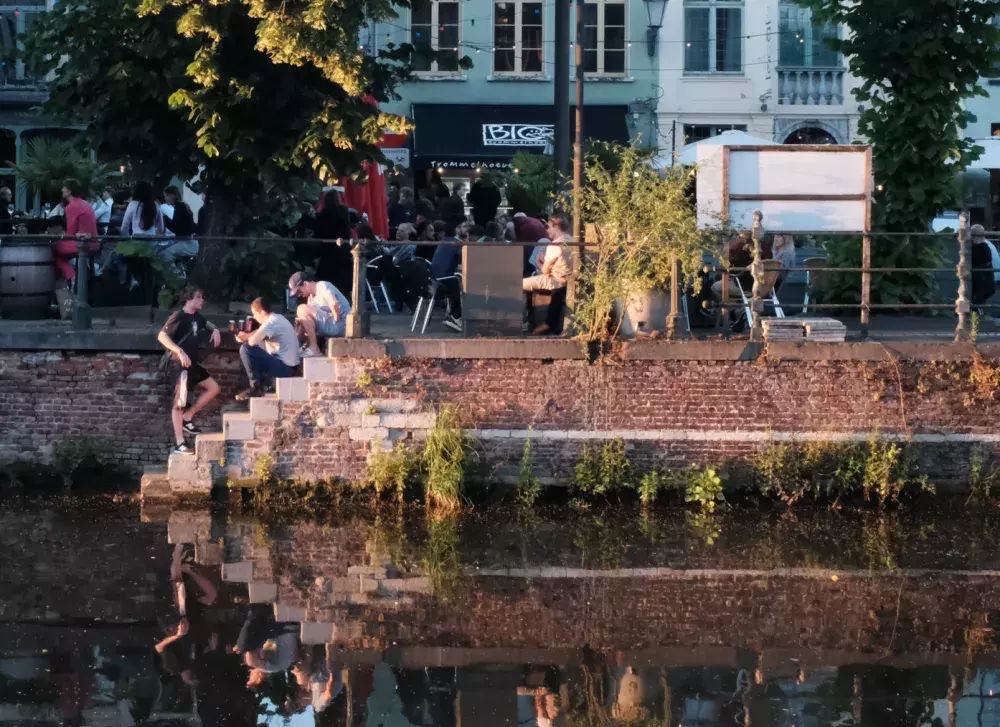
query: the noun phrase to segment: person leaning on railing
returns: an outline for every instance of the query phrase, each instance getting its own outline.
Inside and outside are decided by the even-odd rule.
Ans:
[[[971,276],[971,299],[973,306],[979,307],[984,306],[986,302],[996,291],[992,252],[985,238],[985,228],[978,224],[970,227],[971,239],[971,247],[970,254],[972,271]]]

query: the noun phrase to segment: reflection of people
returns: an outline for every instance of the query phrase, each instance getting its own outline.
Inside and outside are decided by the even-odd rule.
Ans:
[[[326,710],[343,687],[342,683],[335,676],[324,646],[318,645],[311,647],[305,647],[303,658],[292,668],[293,675],[300,688],[300,701],[307,701],[313,708],[314,712],[318,714]]]
[[[533,721],[539,727],[551,727],[561,714],[561,705],[559,695],[555,692],[545,687],[528,687],[522,686],[517,689],[518,719],[518,724],[522,726],[530,725]]]

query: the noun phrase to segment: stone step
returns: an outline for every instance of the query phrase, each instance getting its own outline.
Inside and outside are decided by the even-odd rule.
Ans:
[[[281,401],[275,396],[268,396],[266,397],[252,398],[250,401],[250,415],[256,421],[261,421],[268,422],[279,421],[281,417]]]
[[[274,611],[275,619],[278,623],[301,622],[305,621],[306,617],[306,609],[304,608],[278,603],[274,603]]]
[[[277,599],[277,584],[263,582],[257,583],[251,582],[249,585],[249,603],[274,603]]]
[[[224,436],[226,441],[249,441],[255,439],[255,421],[250,412],[242,413],[227,413],[223,415],[223,428]]]
[[[324,644],[333,642],[336,634],[336,629],[335,624],[331,623],[317,622],[302,622],[300,632],[300,641],[306,645],[313,645]]]
[[[195,439],[195,452],[197,457],[200,462],[204,462],[223,459],[225,455],[225,435],[221,432],[199,433]]]
[[[171,453],[168,458],[167,477],[173,491],[184,486],[202,486],[211,487],[211,473],[201,466],[195,453]]]
[[[172,493],[167,472],[167,468],[163,466],[148,466],[143,469],[140,489],[142,501],[146,502],[159,499],[166,500],[172,498]]]
[[[206,542],[211,538],[211,514],[206,510],[191,511],[181,510],[172,512],[169,518],[167,531],[169,544]]]
[[[221,576],[223,581],[230,582],[251,583],[253,579],[254,564],[249,561],[243,561],[232,563],[223,563],[221,567]]]
[[[303,378],[308,381],[313,382],[332,382],[336,381],[336,365],[335,361],[324,357],[310,357],[303,359]]]
[[[309,381],[304,378],[277,378],[276,382],[277,398],[283,402],[293,402],[308,401],[309,397]]]

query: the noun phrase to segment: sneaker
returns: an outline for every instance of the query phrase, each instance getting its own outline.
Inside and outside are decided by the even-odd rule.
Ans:
[[[175,446],[170,453],[175,454],[189,454],[194,453],[194,449],[190,447],[185,443],[181,443],[176,445]]]
[[[252,398],[261,396],[263,392],[261,390],[258,386],[252,386],[247,389],[237,394],[234,398],[238,401],[246,401]]]
[[[301,349],[300,353],[301,357],[306,358],[322,356],[319,352],[309,346],[306,346]]]
[[[463,331],[462,322],[460,318],[455,318],[450,316],[446,316],[443,322],[445,326],[460,333]]]
[[[185,432],[192,435],[196,435],[201,433],[201,428],[192,421],[185,421],[183,424],[183,428]]]

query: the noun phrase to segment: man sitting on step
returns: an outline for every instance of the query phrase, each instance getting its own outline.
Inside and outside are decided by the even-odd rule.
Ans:
[[[238,332],[235,338],[241,343],[239,354],[249,380],[249,388],[237,394],[236,399],[242,401],[263,394],[262,385],[262,377],[282,378],[296,376],[295,368],[299,365],[298,339],[293,326],[284,316],[274,312],[268,303],[261,298],[256,298],[251,305],[251,313],[260,327],[252,332]]]
[[[297,320],[308,340],[302,350],[303,357],[320,356],[317,336],[334,337],[343,337],[346,332],[346,316],[351,313],[351,305],[343,293],[328,281],[315,281],[311,275],[303,272],[295,272],[289,280],[289,290],[292,297],[307,298],[307,303],[297,306]]]

